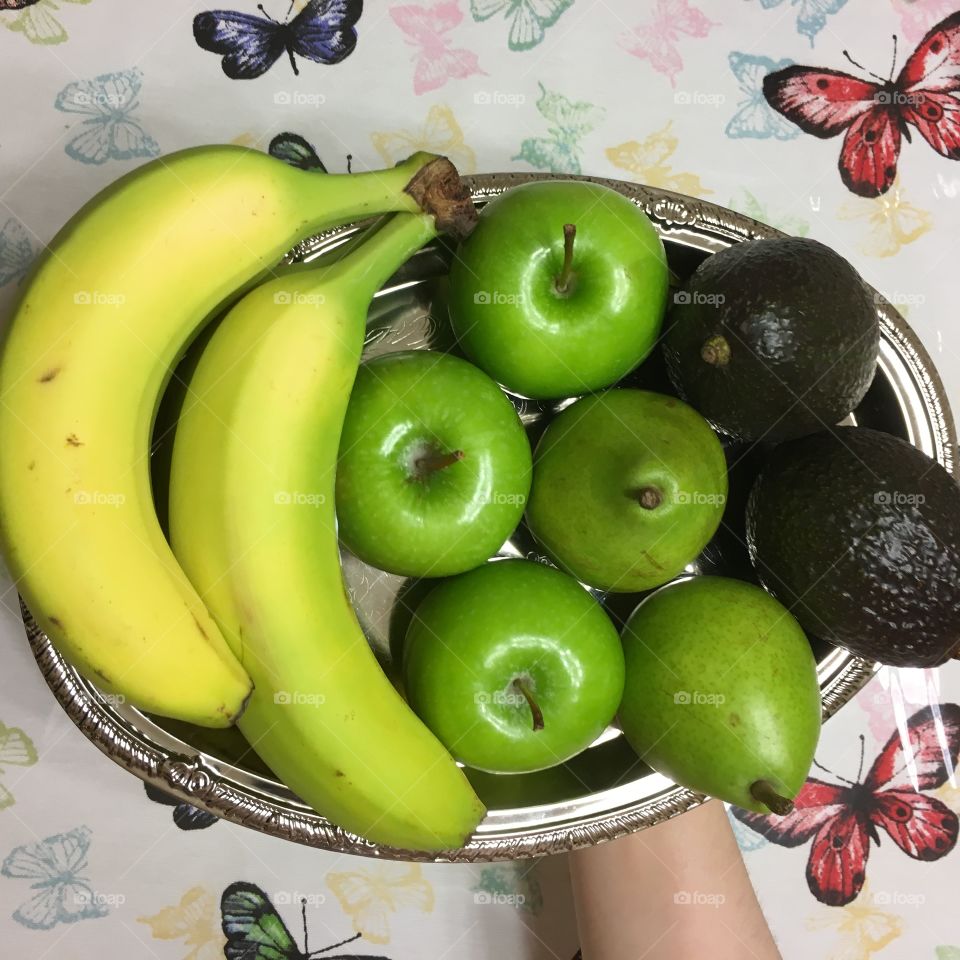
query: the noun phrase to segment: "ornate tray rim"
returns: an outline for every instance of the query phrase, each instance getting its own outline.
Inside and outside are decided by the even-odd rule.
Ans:
[[[481,862],[519,859],[565,852],[611,840],[681,814],[707,799],[702,795],[671,784],[652,796],[624,801],[619,787],[592,796],[609,796],[610,808],[578,815],[573,808],[559,824],[544,809],[543,825],[514,829],[485,821],[464,847],[437,855],[376,845],[343,830],[291,798],[286,802],[268,791],[273,782],[250,775],[251,785],[237,782],[222,767],[236,768],[187,745],[191,752],[172,753],[154,743],[129,717],[139,717],[146,729],[156,726],[131,708],[116,707],[66,663],[20,601],[26,632],[41,673],[61,706],[82,733],[115,762],[148,783],[225,820],[284,839],[337,852],[399,860],[438,862]],[[593,177],[511,172],[464,177],[476,201],[482,202],[513,186],[538,180],[573,179],[602,184],[620,192],[645,209],[664,239],[714,251],[730,244],[746,240],[784,236],[782,232],[729,209],[696,198],[630,182]],[[958,437],[943,385],[927,351],[901,315],[877,293],[878,312],[886,348],[894,350],[912,371],[926,423],[910,423],[911,438],[953,472]],[[862,688],[879,666],[836,649],[819,666],[824,718],[829,718]],[[299,260],[347,227],[301,243],[290,254]],[[497,821],[510,812],[500,810]]]

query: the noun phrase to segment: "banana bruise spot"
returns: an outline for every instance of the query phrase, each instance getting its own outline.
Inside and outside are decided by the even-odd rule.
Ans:
[[[68,446],[78,447],[83,445],[83,442],[79,440],[76,434],[69,434],[66,438],[66,442]]]
[[[195,613],[191,609],[191,614],[196,625],[199,631],[205,640],[209,641],[210,637],[199,620]]]
[[[47,620],[58,629],[63,630],[63,625],[62,621],[58,618],[52,615],[48,615]]]
[[[43,383],[48,383],[55,379],[60,372],[62,368],[58,366],[49,369],[38,378],[38,382]]]

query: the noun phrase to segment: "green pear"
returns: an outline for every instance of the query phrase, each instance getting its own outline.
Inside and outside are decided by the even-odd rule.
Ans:
[[[643,390],[619,388],[581,398],[554,418],[537,444],[534,460],[533,483],[526,513],[527,525],[539,543],[559,566],[586,584],[609,591],[630,593],[648,590],[670,581],[698,556],[716,532],[724,512],[727,492],[727,469],[723,448],[709,425],[696,411],[674,397]]]
[[[627,741],[648,765],[681,785],[759,813],[788,813],[810,770],[821,727],[821,702],[815,660],[804,632],[786,608],[758,586],[732,579],[703,576],[674,583],[649,596],[633,613],[622,632],[627,676],[619,717]]]

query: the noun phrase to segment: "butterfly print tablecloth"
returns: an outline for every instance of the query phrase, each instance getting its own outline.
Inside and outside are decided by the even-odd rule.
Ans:
[[[709,198],[793,233],[818,238],[838,249],[909,318],[933,357],[955,404],[960,403],[960,326],[956,321],[956,245],[960,239],[960,110],[953,92],[960,58],[959,0],[402,0],[263,0],[234,0],[227,9],[184,0],[153,4],[116,0],[0,0],[0,312],[4,317],[32,260],[72,212],[104,185],[149,158],[193,144],[220,141],[266,149],[271,142],[286,160],[319,169],[373,169],[422,148],[448,154],[463,171],[540,170],[626,178]],[[277,957],[297,958],[347,940],[330,952],[426,960],[448,956],[569,959],[578,948],[565,858],[475,867],[381,863],[300,848],[230,825],[144,788],[85,741],[56,706],[31,660],[8,579],[0,615],[0,935],[5,955],[21,958],[118,956],[212,960],[270,933]],[[960,959],[960,856],[955,849],[960,785],[953,767],[960,744],[960,666],[937,671],[884,671],[826,727],[806,795],[810,806],[788,823],[730,817],[784,958]],[[843,97],[867,90],[872,101],[853,110]]]

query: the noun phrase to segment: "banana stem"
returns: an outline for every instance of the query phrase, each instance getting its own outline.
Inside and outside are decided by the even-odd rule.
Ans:
[[[397,214],[391,217],[355,250],[333,264],[317,268],[317,280],[324,284],[346,278],[354,290],[362,291],[368,300],[372,300],[374,294],[390,277],[395,271],[396,264],[401,263],[436,236],[438,232],[434,217],[424,214]]]
[[[367,216],[387,211],[428,214],[436,220],[438,230],[465,236],[476,221],[476,212],[468,189],[448,159],[421,152],[390,169],[350,174],[338,174],[319,176],[312,172],[291,169],[291,175],[301,175],[297,186],[305,212],[302,234],[306,235],[318,228],[360,220]]]

